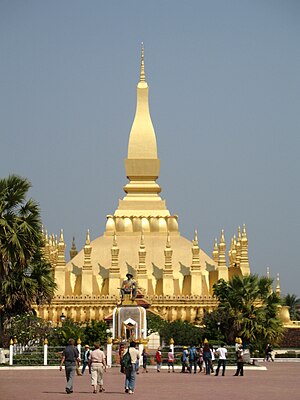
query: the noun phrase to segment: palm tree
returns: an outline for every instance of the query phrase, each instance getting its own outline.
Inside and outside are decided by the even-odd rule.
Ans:
[[[0,297],[1,311],[6,317],[31,310],[34,302],[40,303],[46,301],[50,301],[54,293],[55,285],[51,272],[51,267],[44,259],[42,255],[43,238],[39,207],[37,203],[32,199],[26,200],[27,193],[31,186],[30,182],[26,179],[12,174],[9,178],[0,179]],[[3,318],[0,321],[0,330],[3,325]]]
[[[229,342],[233,342],[236,336],[241,336],[245,341],[260,344],[263,348],[265,341],[270,340],[273,344],[281,337],[282,331],[282,326],[277,314],[278,305],[280,304],[280,300],[278,296],[272,292],[272,280],[265,277],[260,278],[256,275],[250,275],[241,277],[236,275],[228,282],[221,280],[214,286],[214,294],[217,298],[219,302],[218,308],[227,314],[230,322],[230,328],[224,333]]]
[[[290,307],[289,308],[290,316],[291,320],[298,321],[300,320],[300,299],[294,294],[287,294],[283,299],[283,305]]]

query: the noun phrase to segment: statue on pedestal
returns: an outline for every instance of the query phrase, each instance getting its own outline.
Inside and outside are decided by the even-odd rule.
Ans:
[[[131,301],[134,301],[136,296],[136,282],[133,278],[133,276],[131,273],[127,273],[126,275],[127,279],[122,282],[121,293],[121,301],[125,300],[124,299],[124,295],[129,295]]]

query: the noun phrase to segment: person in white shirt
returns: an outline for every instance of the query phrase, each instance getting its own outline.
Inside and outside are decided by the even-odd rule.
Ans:
[[[226,375],[225,374],[226,363],[226,359],[227,349],[225,348],[225,344],[222,343],[220,347],[216,350],[216,354],[217,354],[219,358],[218,361],[218,365],[216,371],[215,376],[218,376],[221,365],[222,365],[222,376]]]
[[[103,392],[104,391],[103,384],[103,373],[106,372],[106,358],[104,353],[100,348],[100,342],[99,344],[98,342],[94,344],[94,350],[90,353],[89,358],[89,368],[91,368],[91,383],[93,387],[93,393],[97,393],[97,388],[99,385],[99,392]]]

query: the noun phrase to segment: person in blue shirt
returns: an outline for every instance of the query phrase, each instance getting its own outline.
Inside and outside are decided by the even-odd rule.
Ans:
[[[189,366],[190,368],[189,372],[192,373],[192,370],[194,366],[194,374],[196,374],[197,370],[197,353],[196,348],[194,345],[190,347],[189,352]]]
[[[183,352],[181,357],[182,367],[181,373],[185,373],[185,371],[190,372],[189,359],[189,355],[187,346],[184,346],[183,348]]]
[[[205,371],[206,375],[210,375],[211,372],[212,358],[210,347],[207,339],[204,340],[203,353],[203,358],[205,365]]]
[[[90,354],[90,350],[89,345],[85,345],[84,360],[83,359],[82,375],[83,375],[85,370],[88,365],[89,356]],[[90,370],[89,372],[91,373]]]

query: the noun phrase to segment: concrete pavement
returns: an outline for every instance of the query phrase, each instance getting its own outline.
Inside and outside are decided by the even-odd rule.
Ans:
[[[93,394],[88,373],[81,377],[75,376],[74,393],[67,395],[65,391],[65,374],[57,369],[36,369],[30,370],[4,369],[0,368],[0,400],[59,400],[67,397],[76,400],[83,400],[101,398],[105,400],[124,399],[129,396],[141,400],[147,400],[154,399],[165,400],[185,398],[190,400],[204,397],[210,400],[224,399],[239,400],[280,400],[284,398],[290,400],[300,399],[300,391],[298,383],[300,372],[300,363],[275,363],[262,363],[267,369],[247,369],[243,377],[233,377],[234,369],[227,369],[225,377],[206,376],[202,374],[194,374],[168,373],[164,370],[158,374],[154,368],[150,370],[148,374],[140,373],[137,377],[137,383],[135,393],[130,395],[124,393],[124,376],[120,373],[118,368],[109,369],[104,377],[105,392]]]

